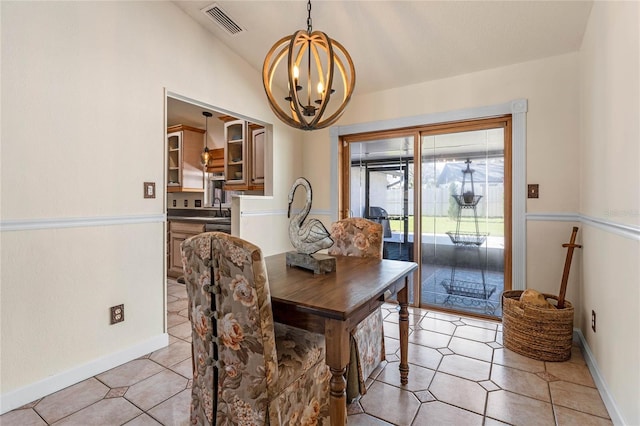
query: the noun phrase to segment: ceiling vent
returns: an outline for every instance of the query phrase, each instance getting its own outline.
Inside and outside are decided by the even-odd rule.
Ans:
[[[242,27],[235,22],[218,4],[214,3],[215,4],[210,5],[201,10],[208,17],[230,35],[235,36],[245,31]]]

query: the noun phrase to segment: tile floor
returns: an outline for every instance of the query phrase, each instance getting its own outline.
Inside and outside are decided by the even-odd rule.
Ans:
[[[413,308],[410,315],[409,358],[410,364],[409,385],[399,387],[398,354],[398,317],[395,305],[383,305],[387,360],[370,378],[367,394],[348,407],[350,425],[515,425],[603,425],[612,424],[579,348],[574,346],[571,360],[563,363],[549,363],[532,360],[502,348],[501,324]],[[189,415],[191,366],[190,351],[190,330],[186,312],[186,293],[183,285],[169,282],[168,319],[170,338],[169,346],[91,378],[0,416],[0,424],[4,426],[19,425],[187,425]]]

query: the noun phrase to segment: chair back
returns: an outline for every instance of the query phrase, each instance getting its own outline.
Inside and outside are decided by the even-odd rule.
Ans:
[[[331,255],[340,255],[362,257],[371,257],[382,258],[383,246],[383,230],[382,225],[367,219],[354,217],[343,219],[333,223],[331,227],[331,236],[334,241],[334,245],[330,247],[328,253]]]
[[[191,424],[223,424],[231,419],[251,419],[252,424],[268,424],[269,388],[277,381],[278,369],[270,295],[266,268],[261,250],[256,246],[239,238],[217,232],[198,234],[184,241],[181,246],[183,264],[189,304],[188,311],[192,327],[193,384],[192,389]]]

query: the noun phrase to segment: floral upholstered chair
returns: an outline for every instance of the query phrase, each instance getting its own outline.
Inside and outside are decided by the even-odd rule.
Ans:
[[[366,380],[385,357],[382,310],[378,308],[357,325],[351,334],[351,351],[349,367],[347,373],[347,399],[351,401],[358,396],[366,393]],[[348,218],[333,223],[331,229],[331,236],[335,244],[327,251],[331,255],[335,255],[382,258],[383,244],[383,228],[381,224],[362,218]]]
[[[329,370],[325,363],[325,345],[324,336],[284,325],[274,323],[266,268],[261,251],[258,247],[244,240],[223,233],[211,232],[197,235],[186,240],[181,244],[182,258],[188,297],[188,310],[192,328],[192,347],[193,379],[190,423],[196,425],[317,425],[329,424]]]

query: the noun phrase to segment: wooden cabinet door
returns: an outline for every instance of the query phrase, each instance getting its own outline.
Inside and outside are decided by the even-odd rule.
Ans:
[[[264,128],[252,131],[252,171],[251,184],[264,184],[265,169],[264,165],[265,153],[265,139],[266,137]]]
[[[171,232],[170,239],[170,256],[169,275],[172,276],[177,277],[183,274],[183,269],[180,249],[180,245],[184,240],[190,236],[186,234]]]
[[[181,256],[180,245],[184,240],[190,237],[204,232],[204,225],[200,223],[192,223],[171,221],[169,225],[169,257],[167,275],[174,278],[183,275],[183,269]]]
[[[183,162],[182,167],[183,181],[182,185],[183,191],[204,191],[204,171],[201,162],[201,153],[203,149],[203,133],[189,130],[183,130],[183,153],[182,151]]]
[[[200,155],[204,147],[204,130],[184,125],[176,125],[167,128],[168,147],[167,176],[167,192],[204,192],[204,168],[200,162],[201,157]]]

